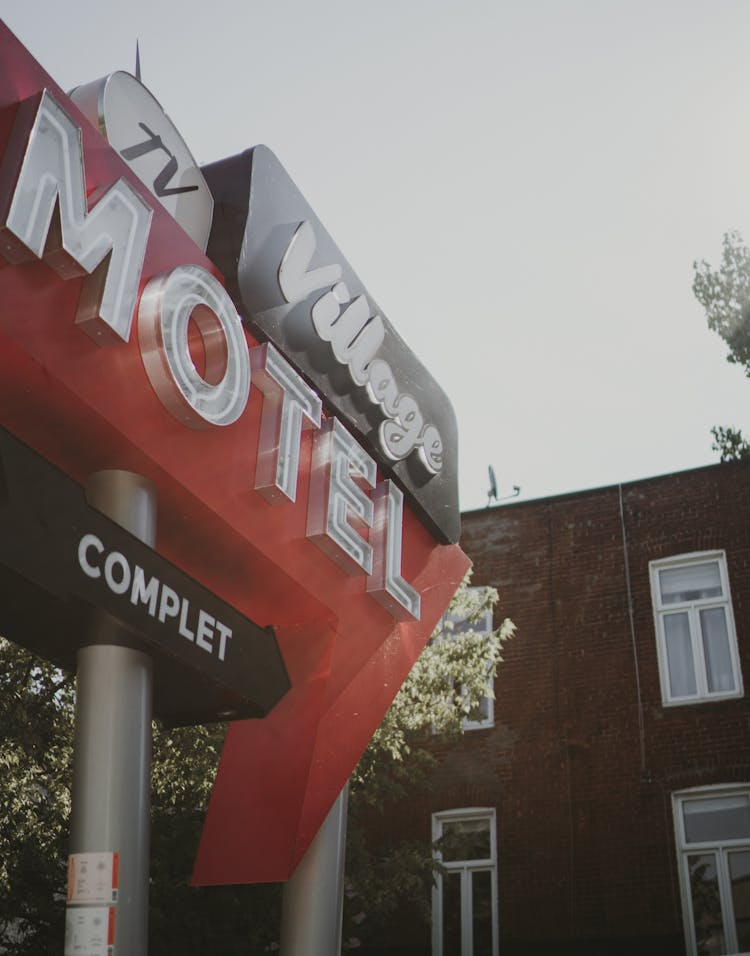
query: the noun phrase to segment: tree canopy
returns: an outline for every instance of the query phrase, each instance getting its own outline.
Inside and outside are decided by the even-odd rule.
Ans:
[[[74,678],[0,637],[0,953],[10,956],[58,955],[63,941],[74,714]],[[427,743],[432,732],[461,733],[461,721],[490,691],[502,644],[514,629],[507,620],[489,636],[470,630],[453,633],[450,620],[443,620],[412,671],[351,778],[348,839],[346,939],[354,946],[364,930],[387,918],[400,900],[425,901],[432,878],[432,847],[414,842],[372,853],[362,833],[363,810],[382,807],[425,779],[431,760]],[[234,955],[273,951],[277,946],[280,911],[280,885],[195,888],[190,886],[192,866],[226,728],[216,725],[169,730],[155,724],[153,749],[150,919],[150,956]],[[463,585],[451,605],[452,614],[477,620],[498,600],[493,589],[470,589]]]
[[[723,236],[721,265],[714,270],[706,260],[694,262],[693,292],[705,311],[709,328],[722,337],[728,347],[727,360],[742,367],[746,375],[750,378],[750,252],[738,231],[730,231]],[[711,430],[714,438],[713,449],[720,452],[722,462],[750,458],[750,444],[738,429],[728,426],[716,426]]]
[[[377,814],[384,816],[405,796],[428,786],[430,769],[436,764],[430,746],[436,735],[462,735],[465,719],[473,714],[484,697],[494,696],[493,683],[503,644],[514,634],[514,625],[507,618],[488,635],[470,625],[478,625],[488,609],[494,608],[499,598],[495,588],[470,588],[467,579],[457,592],[447,612],[404,683],[351,778],[347,848],[347,891],[344,910],[344,949],[357,947],[362,939],[379,933],[399,906],[407,905],[411,914],[429,924],[430,893],[435,867],[433,848],[429,840],[412,839],[386,845],[380,842],[374,847],[368,840],[368,824]],[[459,628],[454,621],[464,622]]]

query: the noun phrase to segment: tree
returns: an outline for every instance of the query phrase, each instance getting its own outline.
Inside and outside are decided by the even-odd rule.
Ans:
[[[476,623],[497,603],[498,595],[494,588],[468,588],[468,576],[452,600],[448,613],[436,629],[373,738],[352,776],[347,841],[347,898],[345,902],[344,948],[358,946],[362,936],[385,927],[396,909],[407,904],[410,913],[429,922],[429,902],[435,867],[433,848],[428,841],[410,840],[391,845],[370,845],[367,839],[368,824],[376,815],[386,816],[399,799],[428,785],[430,769],[436,764],[429,744],[437,735],[462,735],[464,721],[488,694],[493,695],[493,681],[501,656],[502,644],[512,636],[515,627],[507,618],[489,636],[474,629],[455,629],[451,618]]]
[[[64,930],[72,770],[74,710],[74,678],[0,637],[0,953],[4,956],[55,956],[61,951]],[[192,866],[226,728],[224,724],[168,730],[155,723],[153,741],[150,918],[150,955],[213,953],[230,956],[262,951],[277,934],[277,923],[264,915],[273,912],[274,887],[232,887],[197,889],[189,886]]]
[[[694,263],[693,292],[705,311],[709,328],[718,333],[728,346],[728,361],[742,366],[746,375],[750,378],[750,252],[738,231],[730,231],[723,236],[721,265],[714,271],[705,259]],[[714,440],[713,449],[720,452],[722,462],[750,458],[750,443],[736,428],[716,426],[712,430]]]
[[[0,637],[0,953],[12,956],[59,954],[64,932],[74,709],[74,678]],[[432,880],[432,847],[412,843],[373,854],[364,840],[361,822],[367,810],[383,810],[392,799],[424,781],[431,761],[424,737],[433,729],[460,734],[462,718],[489,692],[502,641],[513,631],[508,621],[488,638],[473,631],[452,635],[450,621],[435,632],[356,769],[351,782],[348,875],[348,918],[354,928],[365,904],[368,926],[386,918],[398,901],[407,898],[419,904]],[[235,956],[272,951],[277,943],[280,917],[280,885],[191,888],[191,870],[225,732],[224,724],[170,730],[155,724],[152,781],[152,844],[150,910],[150,956],[205,954]],[[476,619],[498,598],[494,590],[461,587],[450,607],[455,614]]]
[[[72,679],[7,641],[0,639],[0,951],[20,956],[60,951],[63,935],[70,788],[74,695]]]

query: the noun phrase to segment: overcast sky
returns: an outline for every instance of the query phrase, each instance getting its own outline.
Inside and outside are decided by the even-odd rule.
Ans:
[[[410,0],[279,0],[109,4],[78,0],[4,0],[1,15],[64,90],[133,64],[139,39],[143,80],[169,114],[201,164],[264,142],[277,154],[381,309],[451,397],[459,419],[461,505],[466,510],[487,503],[487,466],[494,465],[503,495],[519,484],[526,499],[691,468],[715,461],[709,430],[714,423],[750,428],[750,381],[725,360],[725,345],[709,330],[691,291],[693,260],[719,261],[723,232],[738,228],[750,241],[750,2],[746,0]]]

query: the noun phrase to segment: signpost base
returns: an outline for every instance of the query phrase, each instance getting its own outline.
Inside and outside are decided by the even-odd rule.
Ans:
[[[348,791],[348,784],[337,799],[312,843],[291,878],[284,886],[281,927],[280,956],[335,956],[341,952],[344,877]]]
[[[78,656],[68,907],[65,952],[109,953],[115,956],[144,956],[148,948],[148,890],[151,728],[153,689],[152,662],[145,652],[123,645],[123,630],[103,613],[93,619],[90,645],[80,649]],[[140,477],[120,470],[95,474],[86,490],[89,502],[150,546],[155,542],[156,497],[152,487]]]

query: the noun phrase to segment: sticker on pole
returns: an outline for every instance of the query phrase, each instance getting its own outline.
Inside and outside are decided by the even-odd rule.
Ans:
[[[115,852],[87,852],[70,854],[68,864],[68,877],[67,902],[71,904],[116,903],[118,896],[119,872],[119,854]]]
[[[68,907],[66,911],[66,923],[64,956],[113,956],[114,950],[115,918],[115,908],[104,906],[82,906],[78,907]]]

